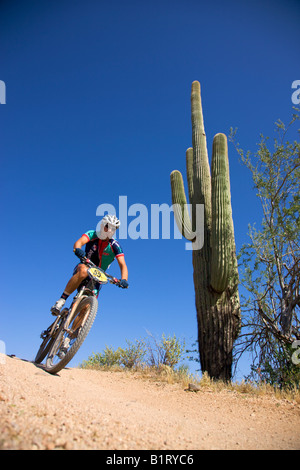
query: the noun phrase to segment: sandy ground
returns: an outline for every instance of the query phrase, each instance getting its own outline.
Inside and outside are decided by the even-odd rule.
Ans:
[[[67,368],[54,377],[32,363],[3,355],[0,364],[0,449],[62,449],[151,450],[252,449],[300,449],[300,405],[265,395],[257,397],[230,391],[214,392],[204,389],[196,393],[187,391],[177,384],[168,384],[147,380],[133,375],[120,372],[101,372]]]

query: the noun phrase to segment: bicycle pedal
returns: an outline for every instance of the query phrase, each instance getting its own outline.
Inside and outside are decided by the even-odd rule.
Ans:
[[[52,315],[56,317],[60,315],[61,315],[61,314],[60,310],[53,308],[50,310]]]

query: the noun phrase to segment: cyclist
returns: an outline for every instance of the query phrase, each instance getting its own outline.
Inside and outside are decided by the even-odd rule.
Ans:
[[[123,251],[118,241],[113,238],[114,233],[120,225],[120,222],[115,215],[107,215],[101,220],[100,233],[92,230],[82,235],[80,239],[75,242],[73,252],[84,255],[103,270],[106,271],[114,259],[117,258],[121,273],[121,280],[119,286],[123,288],[128,288],[128,271]],[[67,299],[79,286],[87,276],[87,265],[80,263],[75,268],[72,277],[67,284],[65,290],[59,299],[50,310],[54,316],[59,314]],[[80,248],[86,244],[85,252]]]

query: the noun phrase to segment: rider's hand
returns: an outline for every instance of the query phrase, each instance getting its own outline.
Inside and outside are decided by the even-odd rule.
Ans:
[[[82,249],[78,248],[77,247],[74,251],[76,256],[80,258],[80,259],[84,257],[85,257],[85,253]]]
[[[123,289],[128,288],[129,285],[127,281],[128,280],[122,279],[121,280],[119,283],[119,287],[123,288],[125,288]]]

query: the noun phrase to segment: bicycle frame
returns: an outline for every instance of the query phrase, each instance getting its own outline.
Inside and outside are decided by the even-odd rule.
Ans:
[[[71,306],[68,309],[64,308],[49,328],[42,333],[44,333],[51,328],[49,335],[53,335],[56,326],[60,319],[64,316],[68,314],[68,317],[65,328],[67,328],[73,319],[73,315],[79,303],[82,299],[84,297],[83,294],[86,288],[86,285],[83,285],[73,299]],[[112,284],[118,284],[120,280],[106,273],[102,269],[98,267],[91,261],[87,258],[83,259],[83,264],[85,264],[100,271],[108,280]],[[101,284],[107,283],[105,282],[99,282],[97,278],[93,277],[88,271],[88,275],[91,279],[95,280]]]

